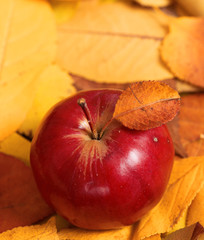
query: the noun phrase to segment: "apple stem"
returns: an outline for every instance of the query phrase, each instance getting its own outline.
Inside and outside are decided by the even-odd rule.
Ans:
[[[77,102],[78,104],[82,109],[85,115],[89,125],[92,133],[92,137],[93,139],[97,139],[98,140],[99,138],[98,133],[93,123],[92,117],[91,116],[90,111],[88,107],[85,99],[83,98],[79,98]]]

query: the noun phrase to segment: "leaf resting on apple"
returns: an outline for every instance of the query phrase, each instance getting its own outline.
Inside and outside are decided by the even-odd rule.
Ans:
[[[174,118],[177,113],[178,113],[180,105],[180,97],[177,91],[173,89],[164,83],[152,81],[146,82],[140,82],[130,85],[120,96],[118,101],[117,101],[113,117],[121,122],[125,126],[131,129],[141,130],[145,130],[156,127],[166,123]]]

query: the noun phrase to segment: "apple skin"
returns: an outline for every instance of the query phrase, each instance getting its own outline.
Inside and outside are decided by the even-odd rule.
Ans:
[[[117,228],[134,223],[144,215],[159,202],[164,192],[168,182],[173,163],[174,149],[171,137],[165,125],[145,131],[130,130],[115,120],[107,128],[100,140],[92,139],[89,125],[82,109],[77,103],[78,98],[84,98],[90,111],[94,123],[98,132],[100,131],[102,127],[112,116],[116,102],[121,92],[120,90],[106,89],[80,92],[73,96],[60,102],[49,111],[33,139],[31,149],[31,166],[39,189],[46,202],[71,223],[76,226],[87,229],[110,229]]]

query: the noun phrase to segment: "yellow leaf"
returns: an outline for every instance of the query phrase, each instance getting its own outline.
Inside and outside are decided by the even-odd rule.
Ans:
[[[147,11],[142,8],[138,7],[132,7],[131,5],[125,4],[121,2],[109,3],[101,3],[94,0],[88,1],[81,1],[76,12],[74,16],[71,20],[66,23],[59,25],[66,30],[80,31],[87,31],[104,33],[108,32],[114,34],[132,34],[152,38],[160,38],[164,37],[167,32],[167,30],[164,26],[160,25],[160,19],[158,15],[152,10]],[[126,23],[130,23],[127,26]],[[145,25],[149,23],[149,26]],[[123,15],[120,14],[123,13]]]
[[[144,6],[155,7],[164,7],[170,5],[172,2],[172,0],[135,0],[135,1]]]
[[[69,228],[62,230],[58,233],[59,237],[60,240],[68,240],[66,239],[73,240],[107,240],[105,239],[112,240],[126,240],[130,239],[131,234],[133,229],[133,226],[128,226],[121,229],[116,230],[98,231],[90,231],[77,228]]]
[[[194,223],[198,222],[204,226],[204,187],[203,187],[200,192],[199,192],[189,208],[187,215],[187,225],[190,225]]]
[[[194,167],[188,171],[188,169],[183,169],[183,175],[179,178],[173,183],[169,185],[162,199],[158,205],[147,215],[140,221],[136,229],[135,234],[136,239],[143,239],[146,237],[160,233],[165,233],[172,229],[175,225],[182,217],[196,195],[202,187],[204,183],[203,175],[204,171],[204,157],[197,157],[202,161]],[[175,171],[175,168],[172,170]],[[185,161],[185,159],[181,161]]]
[[[204,160],[203,157],[191,157],[180,160],[174,161],[173,169],[170,177],[169,184],[170,185],[174,183],[180,179],[185,176],[185,174],[189,172],[194,168],[199,165],[203,166],[202,165],[204,164]]]
[[[26,165],[30,165],[30,148],[31,142],[26,139],[20,135],[16,133],[12,133],[12,134],[1,142],[0,143],[0,152],[2,152],[8,155],[10,155],[22,160]]]
[[[117,83],[134,82],[138,80],[162,80],[166,78],[171,78],[172,74],[166,69],[160,59],[158,50],[162,39],[166,35],[166,30],[160,23],[156,13],[153,10],[136,7],[132,7],[127,4],[118,2],[112,3],[99,3],[90,1],[86,1],[80,5],[73,18],[68,22],[59,26],[59,40],[58,63],[70,72],[83,77],[101,82],[110,82]]]
[[[10,0],[6,1],[0,1],[0,84],[0,111],[1,115],[0,122],[0,141],[16,130],[25,118],[27,112],[31,106],[35,90],[35,78],[43,68],[53,60],[56,50],[56,29],[54,17],[51,9],[49,5],[46,1],[24,0]]]
[[[49,109],[55,104],[60,101],[76,92],[75,88],[72,85],[73,81],[71,77],[66,73],[60,69],[57,65],[50,65],[43,71],[38,80],[38,84],[33,104],[28,113],[25,120],[18,131],[32,138],[34,133],[39,125],[42,119]]]
[[[56,20],[58,24],[59,24],[63,23],[67,21],[72,17],[76,10],[78,2],[78,0],[74,1],[53,1],[55,0],[51,1],[52,6],[54,11]]]
[[[204,87],[204,52],[203,41],[204,43],[204,18],[183,17],[172,20],[170,24],[170,32],[165,38],[162,44],[161,50],[161,54],[162,58],[167,65],[171,70],[179,79],[183,80],[200,87]]]
[[[186,11],[191,15],[196,16],[204,16],[204,4],[203,0],[176,0],[178,5],[179,5]]]
[[[42,225],[35,225],[23,227],[18,227],[11,230],[9,230],[0,234],[0,240],[59,240],[56,229],[55,220],[54,218],[51,218],[48,222]]]
[[[183,215],[180,219],[168,233],[168,234],[172,234],[171,233],[183,228],[186,226],[186,219],[187,211],[189,210],[186,210]]]

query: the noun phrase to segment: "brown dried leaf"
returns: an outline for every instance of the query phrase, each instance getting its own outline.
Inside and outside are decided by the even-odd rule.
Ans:
[[[198,238],[203,232],[204,234],[204,228],[198,223],[197,223],[187,227],[186,227],[182,229],[175,231],[177,232],[172,233],[163,239],[166,240],[196,240],[200,239]]]
[[[187,169],[183,168],[183,172],[179,178],[171,184],[168,187],[162,199],[158,205],[147,215],[140,221],[137,228],[135,232],[135,237],[139,239],[143,239],[146,237],[160,233],[165,233],[172,229],[182,216],[204,184],[203,173],[204,175],[204,157],[200,157],[201,162],[191,169]],[[177,171],[175,167],[172,172]],[[181,160],[185,161],[186,159]]]
[[[172,20],[170,24],[170,32],[165,38],[162,45],[161,50],[161,55],[164,61],[174,74],[179,78],[186,81],[198,86],[204,87],[204,49],[203,45],[204,39],[204,18],[183,17]]]
[[[129,85],[129,83],[112,83],[98,82],[72,73],[70,74],[74,80],[74,86],[75,86],[77,90],[83,90],[101,88],[109,88],[126,89]],[[175,78],[171,78],[173,79],[165,79],[160,81],[163,82],[167,84],[178,91],[179,93],[192,92],[200,92],[204,89],[195,86],[186,82],[181,81]],[[134,80],[133,83],[138,81]]]
[[[199,222],[204,226],[204,187],[203,187],[200,192],[199,192],[189,208],[187,215],[187,221],[186,219],[187,225],[190,225],[194,223]]]
[[[109,83],[97,82],[93,80],[88,79],[84,77],[74,74],[70,73],[72,74],[70,74],[74,81],[74,84],[73,84],[78,91],[90,89],[110,88],[119,89],[125,89],[130,85],[127,83]]]
[[[40,225],[35,225],[23,227],[18,227],[8,231],[4,232],[0,234],[0,240],[59,240],[59,238],[57,234],[56,226],[54,217],[52,217],[47,223]]]
[[[33,223],[49,215],[53,212],[47,205],[42,198],[36,186],[32,173],[31,169],[23,163],[17,159],[13,157],[0,153],[0,217],[0,232],[10,229],[14,227],[28,225]]]
[[[204,133],[204,120],[203,122],[204,116],[204,94],[203,93],[199,94],[193,94],[181,97],[181,106],[179,120],[181,141],[189,156],[200,156],[204,155],[204,138],[202,137]]]
[[[107,240],[105,239],[112,240],[116,240],[114,239],[121,240],[125,240],[130,239],[130,237],[132,233],[133,226],[128,226],[121,229],[116,230],[100,231],[93,231],[85,230],[77,228],[69,228],[61,230],[58,235],[60,240],[68,240],[66,239],[73,240]]]
[[[97,82],[93,80],[71,73],[70,75],[73,79],[74,80],[74,84],[73,84],[78,91],[83,90],[91,89],[106,88],[112,88],[125,90],[129,85],[129,83],[113,83]],[[168,79],[162,80],[160,81],[162,82],[169,85],[172,88],[177,90],[177,83],[175,79],[173,77],[172,79]],[[134,81],[135,83],[138,81]]]
[[[109,3],[103,3],[95,1],[84,1],[78,8],[73,18],[69,21],[59,26],[59,40],[58,63],[64,68],[70,72],[87,78],[96,80],[97,82],[124,83],[143,80],[160,80],[172,78],[172,75],[164,65],[160,59],[159,54],[159,47],[163,38],[166,34],[166,30],[159,21],[156,13],[151,9],[146,9],[125,4],[121,2]]]
[[[179,109],[180,102],[180,98],[178,92],[167,85],[159,82],[150,81],[146,82],[140,82],[130,85],[120,96],[118,101],[117,101],[113,117],[120,121],[123,125],[131,129],[144,130],[159,126],[173,119],[177,113]]]

